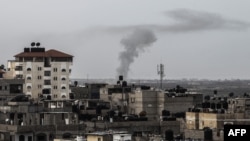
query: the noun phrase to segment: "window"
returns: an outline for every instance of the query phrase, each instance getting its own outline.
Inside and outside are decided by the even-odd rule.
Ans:
[[[32,136],[28,136],[28,141],[32,141]]]
[[[55,89],[57,89],[57,86],[52,87]]]
[[[31,89],[31,86],[27,86],[27,89]]]
[[[24,135],[20,135],[19,137],[19,141],[25,141],[25,136]]]
[[[5,86],[5,90],[9,89],[7,88],[9,87]]]
[[[66,72],[66,69],[62,69],[62,72]]]
[[[42,80],[42,76],[41,76],[36,77],[40,80],[41,78]]]
[[[44,76],[51,76],[51,72],[49,71],[44,71]]]
[[[60,79],[63,80],[63,81],[67,79],[65,78]]]
[[[56,72],[57,72],[57,68],[54,68],[53,71]]]
[[[64,86],[62,86],[62,89],[66,89],[66,87]]]
[[[27,80],[31,80],[31,79],[30,75],[28,78],[27,76]]]
[[[49,80],[44,80],[44,85],[51,85],[51,81]]]
[[[42,87],[42,85],[38,85],[38,89],[41,89]]]
[[[15,69],[17,71],[22,71],[23,70],[22,66],[16,66]]]
[[[42,69],[42,67],[38,67],[38,71],[41,71]]]
[[[31,71],[31,68],[27,68],[27,71]]]
[[[16,74],[16,78],[21,78],[22,80],[23,76],[23,75],[18,74],[17,76]]]
[[[64,120],[65,119],[64,114],[63,112],[61,118],[62,116],[62,120]]]
[[[135,102],[135,98],[131,98],[131,103],[134,103]]]
[[[57,77],[53,77],[53,80],[56,81],[57,81]]]
[[[101,138],[98,138],[98,141],[101,141]]]

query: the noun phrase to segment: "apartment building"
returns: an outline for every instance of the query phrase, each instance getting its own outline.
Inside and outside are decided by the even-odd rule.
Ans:
[[[24,80],[22,79],[8,79],[0,78],[0,100],[2,105],[5,101],[10,99],[18,95],[22,95],[23,93],[23,88]]]
[[[46,51],[44,47],[40,47],[40,43],[31,43],[31,47],[25,47],[23,52],[14,55],[15,60],[9,60],[7,64],[7,70],[5,76],[7,78],[24,79],[25,81],[23,88],[24,93],[31,96],[31,98],[36,99],[42,99],[44,98],[50,100],[56,100],[69,99],[71,91],[69,86],[70,80],[69,82],[69,77],[71,72],[71,68],[73,61],[73,56],[57,50],[51,49]]]
[[[63,101],[57,100],[55,101],[51,100],[45,101],[42,103],[37,103],[29,100],[28,95],[21,95],[23,96],[18,96],[10,100],[6,105],[0,106],[0,141],[53,141],[54,138],[70,139],[73,138],[79,134],[84,132],[86,127],[84,124],[78,124],[78,118],[77,114],[72,112],[72,106],[70,100],[61,100]]]

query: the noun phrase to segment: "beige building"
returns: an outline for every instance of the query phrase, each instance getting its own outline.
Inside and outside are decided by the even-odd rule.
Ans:
[[[248,118],[249,120],[250,116],[250,98],[231,98],[227,100],[228,104],[228,111],[226,112],[231,113],[239,113],[237,114],[242,116],[238,117],[239,118]]]
[[[61,138],[68,139],[73,138],[73,136],[77,135],[84,132],[86,127],[84,124],[78,124],[78,118],[77,114],[72,112],[71,102],[66,100],[60,101],[59,100],[55,101],[49,100],[42,103],[33,103],[27,99],[27,95],[23,95],[22,98],[18,98],[19,101],[13,101],[13,99],[5,105],[0,106],[0,141],[50,141],[56,138]]]
[[[164,108],[164,107],[161,106],[164,105],[164,99],[159,98],[162,92],[158,90],[148,90],[136,89],[134,92],[129,95],[129,103],[128,105],[129,109],[129,113],[134,114],[138,114],[143,111],[146,111],[148,119],[151,120],[157,120],[161,114],[161,113]]]
[[[141,111],[146,111],[148,119],[150,120],[154,120],[159,119],[162,114],[162,110],[167,110],[173,113],[183,112],[184,113],[189,110],[188,109],[188,108],[193,107],[197,104],[198,104],[202,103],[203,99],[203,98],[202,94],[191,94],[187,93],[183,94],[176,94],[176,96],[171,96],[171,97],[166,93],[164,91],[160,90],[150,87],[143,88],[139,87],[127,86],[127,87],[123,89],[119,87],[111,86],[107,85],[106,87],[100,89],[100,99],[107,101],[111,103],[111,107],[114,109],[118,106],[123,107],[121,106],[126,105],[127,110],[129,115],[130,114],[134,114],[138,115]],[[123,99],[125,99],[125,105],[123,102],[122,98]]]
[[[25,83],[23,87],[23,90],[25,94],[30,96],[35,99],[42,98],[59,100],[62,99],[69,99],[71,91],[69,87],[69,76],[71,72],[71,68],[73,60],[73,56],[53,49],[46,51],[44,47],[39,47],[40,44],[36,43],[37,44],[33,43],[31,48],[24,48],[24,51],[15,55],[15,60],[9,60],[7,66],[7,72],[4,74],[5,78],[9,78],[24,79]]]
[[[201,108],[197,109],[192,112],[186,112],[186,123],[185,136],[186,138],[191,137],[195,139],[201,139],[205,138],[206,134],[206,133],[204,129],[210,128],[212,132],[212,137],[214,141],[223,141],[223,133],[224,125],[226,124],[230,124],[249,125],[250,121],[249,118],[250,102],[250,98],[229,98],[228,100],[227,98],[228,108],[224,109],[223,110],[224,106],[218,106],[222,108],[218,109],[217,109],[215,105],[214,109],[208,108]]]
[[[87,141],[131,141],[132,139],[132,135],[127,133],[128,132],[118,131],[100,131],[102,132],[97,132],[89,133],[85,134],[87,135]]]

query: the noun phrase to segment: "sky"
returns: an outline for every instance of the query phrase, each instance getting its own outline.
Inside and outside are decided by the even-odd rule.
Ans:
[[[70,54],[74,56],[71,78],[92,79],[90,78],[99,79],[117,78],[118,75],[124,75],[128,79],[159,79],[157,72],[157,65],[164,64],[164,79],[250,79],[250,17],[249,0],[208,0],[124,0],[31,0],[16,0],[6,1],[0,0],[0,15],[1,19],[0,26],[0,63],[6,66],[8,60],[13,60],[15,55],[23,51],[23,47],[30,47],[31,42],[40,42],[42,47],[49,49],[55,49]]]

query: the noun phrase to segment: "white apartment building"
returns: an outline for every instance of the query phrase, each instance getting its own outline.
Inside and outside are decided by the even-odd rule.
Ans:
[[[73,61],[73,56],[56,50],[52,49],[46,51],[44,47],[39,47],[41,43],[35,43],[33,42],[29,48],[24,48],[24,51],[15,55],[15,60],[9,60],[7,64],[7,72],[5,77],[8,78],[24,79],[25,83],[23,86],[23,90],[26,95],[30,95],[33,99],[45,98],[49,100],[58,100],[69,99],[71,91],[69,87],[69,76],[71,72],[71,68]]]

